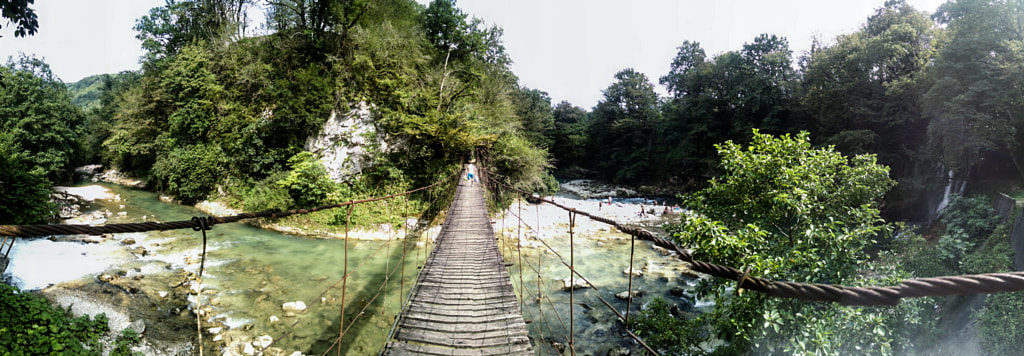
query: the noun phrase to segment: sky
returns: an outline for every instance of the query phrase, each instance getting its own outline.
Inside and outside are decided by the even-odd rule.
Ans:
[[[665,90],[656,82],[667,73],[679,45],[686,40],[699,42],[710,56],[738,49],[761,33],[770,33],[787,38],[796,58],[809,48],[815,35],[828,43],[838,35],[855,32],[884,0],[823,1],[815,0],[462,0],[456,3],[465,12],[504,29],[503,42],[513,62],[512,69],[524,86],[549,92],[553,105],[564,100],[586,109],[592,108],[602,97],[602,91],[612,84],[614,73],[630,67],[645,74],[664,96]],[[22,52],[44,58],[58,77],[69,83],[91,75],[138,69],[142,50],[132,28],[136,19],[147,14],[150,8],[163,5],[165,0],[40,0],[33,5],[39,18],[39,33],[25,38],[14,38],[12,26],[0,19],[0,59]],[[933,12],[944,0],[907,0],[916,9]]]

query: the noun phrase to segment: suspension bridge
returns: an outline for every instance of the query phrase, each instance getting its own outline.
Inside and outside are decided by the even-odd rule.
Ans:
[[[458,174],[431,185],[396,194],[317,207],[279,212],[246,213],[221,217],[196,217],[185,221],[98,225],[0,225],[0,257],[6,257],[17,237],[87,234],[91,235],[181,229],[202,231],[205,262],[206,234],[214,225],[256,218],[277,218],[329,209],[348,207],[350,217],[353,205],[390,199],[431,189],[455,187],[454,196],[433,249],[427,258],[389,335],[381,347],[383,355],[530,355],[536,352],[523,317],[523,295],[517,295],[490,223],[484,197],[485,192],[501,191],[519,196],[520,200],[531,195],[495,179],[488,181],[486,171],[482,170],[480,185],[462,181],[454,185],[444,183]],[[863,287],[775,281],[755,277],[734,267],[718,265],[693,259],[689,251],[642,228],[625,225],[610,219],[561,205],[551,200],[533,197],[534,202],[553,205],[568,211],[569,259],[539,240],[566,267],[571,279],[579,278],[598,289],[575,268],[572,245],[574,221],[580,215],[612,226],[636,240],[643,240],[673,252],[677,259],[688,264],[692,270],[713,277],[732,279],[737,282],[737,287],[776,297],[866,306],[889,306],[898,304],[902,298],[1024,291],[1024,272],[994,273],[904,280],[896,286]],[[339,345],[345,333],[375,300],[375,296],[346,324],[345,282],[351,275],[346,254],[344,275],[320,295],[341,284],[341,327],[332,347]],[[629,330],[630,292],[625,315],[598,295],[597,297],[625,326],[623,335],[635,341],[651,354],[659,354]],[[569,312],[567,325],[558,317],[568,332],[565,343],[569,352],[575,356],[573,313]],[[389,268],[386,275],[391,277],[399,268]],[[569,304],[573,305],[573,289],[569,288]],[[201,263],[199,271],[200,284],[203,268]],[[632,285],[633,272],[627,273]],[[348,243],[346,222],[345,249]],[[404,250],[401,270],[404,275]],[[201,328],[197,314],[197,330]]]
[[[514,290],[502,255],[494,236],[480,184],[472,185],[464,180],[458,187],[433,252],[424,265],[412,293],[410,301],[400,317],[392,338],[384,352],[385,355],[427,354],[436,355],[533,355],[532,349]]]

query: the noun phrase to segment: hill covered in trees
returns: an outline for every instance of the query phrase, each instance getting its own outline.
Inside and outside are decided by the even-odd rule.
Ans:
[[[266,25],[270,34],[246,37],[244,14],[253,1],[170,1],[137,21],[135,28],[146,52],[141,71],[87,78],[70,86],[83,108],[73,112],[83,120],[63,123],[83,138],[65,141],[74,157],[49,170],[50,184],[63,180],[53,170],[66,174],[71,164],[101,163],[146,180],[151,187],[189,203],[216,195],[237,201],[247,209],[284,208],[350,199],[375,186],[399,189],[433,183],[474,152],[491,166],[493,173],[524,188],[546,190],[554,183],[546,171],[549,165],[536,115],[550,115],[550,99],[538,91],[519,86],[501,41],[502,30],[464,13],[451,1],[434,1],[428,7],[410,1],[270,1]],[[317,158],[303,153],[305,144],[333,116],[342,116],[358,105],[370,105],[375,135],[393,148],[371,152],[372,164],[341,182],[327,181],[321,169],[303,163]],[[46,65],[31,57],[39,66],[9,63],[6,70],[32,76]],[[65,87],[56,78],[49,78],[53,87]],[[36,148],[20,144],[23,151],[36,152]],[[27,159],[18,162],[30,166],[37,164]],[[13,112],[7,118],[24,116]],[[15,124],[5,118],[5,127]]]

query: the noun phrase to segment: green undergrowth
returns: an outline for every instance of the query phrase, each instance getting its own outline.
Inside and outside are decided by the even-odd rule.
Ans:
[[[404,193],[430,184],[416,183],[399,170],[387,166],[374,168],[363,174],[340,183],[331,180],[325,169],[311,153],[303,152],[289,159],[291,170],[272,175],[258,182],[234,181],[228,184],[228,192],[221,200],[231,207],[248,212],[285,211],[296,209],[308,209],[328,205],[377,198]],[[391,231],[400,230],[409,218],[431,217],[446,207],[452,191],[451,186],[452,179],[448,179],[448,183],[414,193],[381,200],[355,204],[350,208],[346,206],[276,219],[273,223],[297,229],[312,236],[331,234],[343,234],[347,229],[377,229],[384,225],[391,225]],[[447,179],[442,175],[436,181]]]
[[[917,277],[929,277],[953,275],[1007,272],[1013,269],[1013,250],[1010,244],[1010,224],[999,224],[999,217],[991,206],[993,194],[977,194],[967,197],[953,196],[941,219],[945,227],[938,237],[929,240],[913,235],[901,242],[905,267]],[[1020,293],[1001,293],[987,296],[983,307],[974,312],[972,318],[977,320],[976,326],[982,349],[986,354],[999,355],[1021,354],[1024,350],[1024,318],[1019,311],[1024,302],[1024,296]],[[947,297],[946,307],[953,307],[966,301],[966,297]]]
[[[19,291],[16,287],[0,284],[0,355],[101,355],[103,351],[102,337],[109,331],[107,317],[102,313],[92,317],[88,316],[74,317],[68,310],[52,306],[43,298],[24,292]],[[114,356],[139,354],[131,351],[131,347],[139,342],[140,336],[131,329],[126,329],[114,342],[113,348],[109,354]]]

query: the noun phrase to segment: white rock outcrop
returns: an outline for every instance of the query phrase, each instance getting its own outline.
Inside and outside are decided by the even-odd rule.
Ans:
[[[389,146],[382,132],[378,132],[371,106],[364,102],[354,103],[352,110],[342,115],[338,115],[337,111],[332,111],[330,118],[325,122],[319,133],[307,139],[305,150],[316,154],[326,169],[331,179],[340,182],[370,166],[377,155],[388,151]]]

